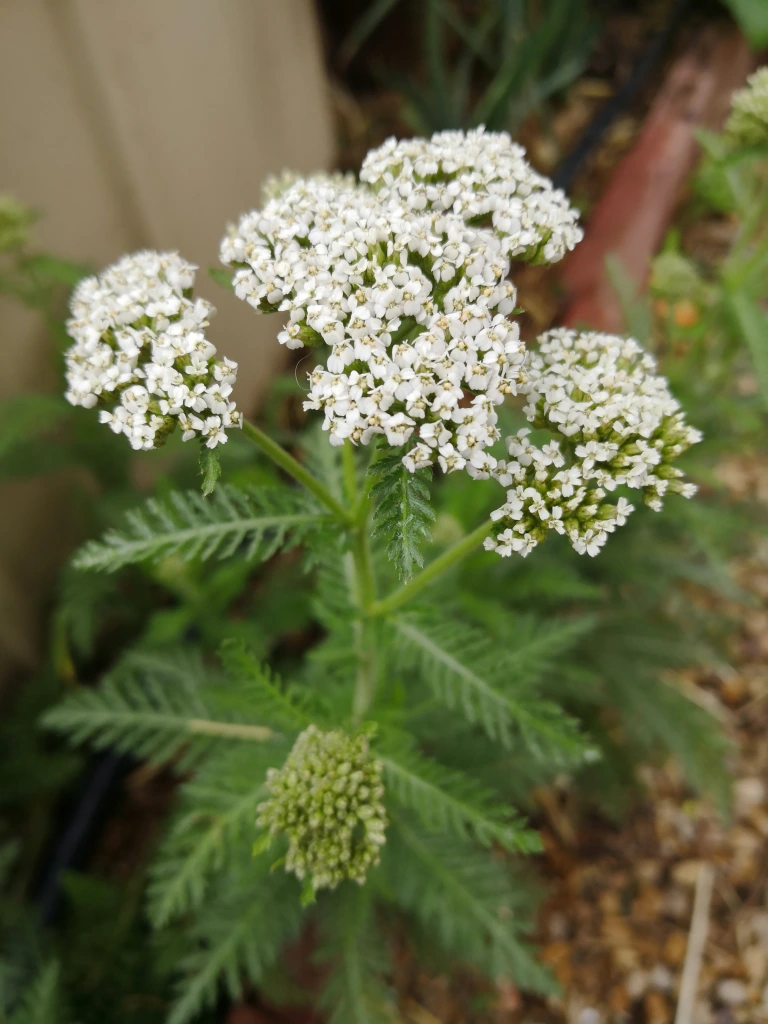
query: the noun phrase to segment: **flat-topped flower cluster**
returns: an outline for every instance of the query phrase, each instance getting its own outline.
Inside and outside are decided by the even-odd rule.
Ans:
[[[379,862],[387,821],[383,803],[382,764],[370,756],[368,739],[363,735],[352,737],[340,731],[323,732],[311,724],[299,735],[283,767],[269,770],[267,785],[269,796],[259,807],[258,822],[272,837],[287,836],[289,844],[285,867],[301,880],[308,879],[314,889],[333,888],[347,878],[363,884],[368,870]]]
[[[211,448],[227,440],[226,429],[241,427],[241,416],[230,397],[238,365],[230,360],[216,360],[216,350],[204,333],[215,307],[201,298],[191,299],[196,267],[174,253],[143,251],[122,258],[99,275],[82,280],[73,293],[67,330],[75,342],[66,353],[67,400],[74,405],[100,409],[100,419],[114,431],[126,435],[134,449],[158,448],[179,422],[185,441],[198,436]]]
[[[474,477],[488,477],[496,462],[487,450],[499,438],[496,407],[525,381],[525,354],[517,325],[506,318],[515,309],[516,291],[507,280],[511,257],[545,262],[559,259],[582,238],[576,217],[563,194],[529,167],[521,150],[505,133],[437,133],[431,140],[391,141],[365,158],[359,186],[347,177],[320,175],[301,182],[285,176],[271,184],[265,209],[245,214],[221,244],[221,261],[235,268],[235,293],[261,312],[288,311],[290,321],[278,337],[289,348],[315,346],[331,348],[325,363],[312,371],[306,408],[323,411],[331,443],[368,443],[379,434],[392,446],[406,445],[404,463],[411,472],[438,463],[445,472],[465,469]]]
[[[470,224],[491,227],[499,239],[503,254],[529,262],[550,263],[558,261],[581,241],[583,234],[578,225],[578,214],[570,205],[563,191],[553,189],[551,181],[533,170],[525,158],[525,149],[512,141],[506,132],[486,132],[482,127],[469,132],[447,131],[434,134],[429,140],[420,138],[398,141],[392,138],[366,156],[361,169],[361,180],[376,190],[381,200],[394,198],[415,212],[430,210],[454,213]]]
[[[491,515],[498,525],[485,547],[506,556],[514,552],[526,555],[552,530],[567,536],[578,553],[596,554],[616,527],[622,525],[634,507],[622,496],[615,505],[603,499],[620,486],[641,490],[646,504],[658,511],[667,492],[691,497],[696,489],[672,463],[702,436],[685,422],[679,404],[670,393],[666,379],[656,373],[655,361],[636,341],[606,334],[556,329],[542,336],[528,363],[526,416],[534,427],[550,430],[558,439],[539,448],[529,443],[527,429],[506,440],[511,461],[499,461],[492,474],[507,488],[507,501]]]
[[[487,475],[494,462],[485,451],[498,437],[496,407],[522,383],[524,354],[518,327],[505,318],[515,308],[515,289],[506,279],[510,267],[499,240],[490,232],[468,226],[461,217],[436,211],[415,212],[397,199],[384,200],[368,189],[325,177],[296,182],[260,210],[245,215],[222,243],[221,261],[237,268],[233,284],[237,295],[262,312],[287,311],[291,317],[278,339],[290,348],[327,346],[327,362],[312,372],[306,408],[323,410],[332,445],[346,440],[366,444],[378,433],[393,447],[410,442],[406,464],[413,470],[438,462],[447,471],[464,468],[475,475]]]

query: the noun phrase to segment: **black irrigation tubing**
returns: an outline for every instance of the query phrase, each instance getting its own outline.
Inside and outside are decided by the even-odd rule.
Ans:
[[[34,898],[40,918],[45,924],[51,923],[56,917],[63,900],[62,876],[65,872],[79,868],[85,864],[101,831],[109,809],[123,777],[133,764],[132,759],[110,750],[89,762],[72,797],[71,806],[48,859],[43,868]]]
[[[642,52],[626,81],[614,95],[602,105],[574,148],[561,160],[554,172],[553,183],[556,187],[567,191],[582,168],[612,124],[630,107],[661,62],[675,37],[691,0],[676,0],[662,29],[653,36]]]
[[[53,920],[62,902],[62,874],[83,865],[99,836],[110,805],[123,778],[133,763],[130,759],[110,750],[90,762],[73,797],[72,806],[49,858],[43,868],[35,899],[41,918],[46,922]],[[553,176],[554,186],[565,189],[569,187],[610,126],[633,102],[667,52],[681,24],[691,0],[676,0],[664,27],[654,35],[642,53],[625,83],[600,109],[576,145],[559,164]]]

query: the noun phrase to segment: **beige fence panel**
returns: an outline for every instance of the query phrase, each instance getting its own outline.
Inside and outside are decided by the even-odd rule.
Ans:
[[[98,266],[138,246],[178,249],[204,269],[217,262],[218,243],[228,221],[259,202],[259,184],[267,173],[287,167],[306,171],[332,162],[332,134],[316,25],[311,0],[0,0],[0,188],[45,213],[35,236],[40,248]],[[34,481],[5,486],[0,509],[0,676],[13,664],[34,661],[40,608],[45,600],[56,561],[73,530],[70,513],[62,504],[62,483]],[[203,272],[200,291],[219,306],[211,336],[223,352],[239,361],[238,399],[245,408],[256,401],[280,359],[274,325],[208,282]],[[0,339],[4,371],[0,378],[0,400],[38,385],[57,386],[47,368],[46,339],[36,319],[2,301]]]

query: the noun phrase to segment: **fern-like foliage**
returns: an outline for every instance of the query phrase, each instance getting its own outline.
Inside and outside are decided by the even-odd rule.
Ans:
[[[450,955],[478,967],[491,977],[511,979],[522,988],[547,994],[556,992],[556,983],[527,947],[524,936],[530,928],[530,887],[514,881],[507,867],[476,846],[429,833],[407,818],[399,816],[390,826],[382,866],[395,902],[419,919],[434,942]]]
[[[314,429],[309,430],[302,439],[302,446],[307,467],[313,475],[323,483],[335,499],[344,502],[344,495],[343,476],[340,455],[340,449],[329,444],[327,434],[319,425]]]
[[[538,834],[525,826],[524,822],[472,777],[446,767],[422,755],[405,743],[385,742],[376,755],[383,762],[387,794],[418,816],[424,826],[434,832],[453,832],[465,840],[473,836],[486,847],[496,842],[508,850],[529,853],[541,851],[541,844]]]
[[[322,996],[322,1006],[329,1014],[329,1024],[393,1024],[397,1019],[390,995],[382,980],[391,965],[386,940],[377,927],[371,895],[369,888],[360,888],[347,884],[332,894],[324,904],[322,941],[319,951],[319,960],[332,970]]]
[[[60,965],[54,960],[42,967],[24,994],[20,1004],[8,1019],[8,1024],[58,1024],[66,1019],[62,1009],[62,995],[60,981]]]
[[[221,486],[207,499],[197,492],[174,492],[166,499],[151,498],[140,508],[127,513],[122,528],[108,531],[101,540],[88,542],[74,558],[75,568],[113,572],[127,565],[146,561],[154,562],[171,555],[187,560],[194,559],[226,558],[237,552],[247,560],[266,560],[282,549],[286,550],[300,543],[309,532],[327,527],[328,519],[298,490],[288,487],[241,490],[231,486]]]
[[[310,710],[306,691],[285,688],[278,676],[252,654],[243,644],[236,641],[225,641],[220,650],[220,656],[228,685],[220,691],[216,701],[217,708],[222,708],[231,703],[241,708],[247,703],[249,715],[284,732],[298,732],[317,719],[317,713]]]
[[[370,470],[376,477],[369,494],[376,500],[373,515],[373,536],[382,538],[387,543],[387,553],[401,579],[406,581],[416,569],[424,564],[420,546],[431,541],[431,525],[435,520],[436,514],[431,504],[429,486],[432,472],[426,468],[411,474],[402,464],[402,452],[396,451],[379,455]]]
[[[486,634],[452,617],[423,614],[394,616],[388,624],[392,634],[392,646],[403,672],[418,671],[440,700],[451,708],[459,708],[470,722],[480,724],[491,738],[511,748],[516,733],[536,757],[560,764],[575,763],[588,756],[589,747],[574,721],[559,706],[532,693],[527,683],[532,669],[529,663],[520,677],[515,667],[526,660],[521,645],[508,658],[492,645]],[[540,655],[547,655],[538,641],[534,640]]]
[[[55,940],[71,1020],[80,1024],[164,1024],[165,1012],[171,1000],[171,968],[180,942],[172,932],[156,938],[148,933],[139,894],[145,881],[141,867],[120,884],[95,875],[66,872],[61,880],[66,894],[67,913],[57,930]]]
[[[97,689],[81,688],[50,709],[42,718],[44,726],[68,734],[73,743],[88,743],[98,749],[112,747],[158,764],[180,757],[180,767],[187,767],[216,742],[250,741],[267,742],[275,733],[257,717],[263,699],[260,691],[252,709],[245,692],[235,700],[219,678],[206,672],[199,655],[180,651],[163,655],[151,654],[128,657]]]
[[[288,745],[251,744],[231,749],[225,748],[210,758],[182,790],[180,803],[151,868],[148,895],[149,917],[154,927],[161,928],[172,919],[201,906],[216,875],[228,868],[237,852],[251,848],[256,814],[268,768],[280,765],[288,751]]]
[[[338,553],[332,552],[322,554],[318,561],[316,588],[312,606],[315,616],[324,629],[326,634],[322,641],[308,652],[307,669],[310,683],[322,683],[323,690],[327,692],[330,685],[336,684],[336,688],[351,685],[357,672],[355,636],[357,614],[354,603],[354,569],[351,552]]]
[[[69,565],[62,576],[54,623],[57,645],[62,648],[55,651],[59,660],[71,647],[72,652],[83,658],[91,658],[98,633],[103,621],[114,611],[120,579],[116,577],[74,571]]]
[[[248,859],[231,870],[186,931],[192,951],[181,962],[182,976],[167,1024],[188,1024],[205,1008],[215,1003],[222,986],[233,1000],[242,994],[244,982],[258,984],[264,972],[275,963],[284,945],[298,934],[302,914],[299,887],[295,879],[283,872],[270,874],[263,857],[253,861],[248,853]]]
[[[643,662],[638,655],[623,672],[618,672],[618,659],[622,652],[621,646],[613,646],[607,640],[606,648],[598,662],[605,675],[604,699],[621,714],[626,742],[636,762],[646,761],[659,747],[676,755],[690,783],[697,789],[713,797],[724,816],[730,812],[732,782],[729,767],[732,742],[720,722],[671,683],[666,683],[653,673],[653,653],[645,653]],[[640,638],[629,632],[625,639],[637,642]]]

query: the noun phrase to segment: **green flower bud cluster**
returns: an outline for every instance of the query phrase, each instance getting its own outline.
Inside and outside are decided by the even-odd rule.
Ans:
[[[312,725],[301,733],[282,768],[269,770],[267,785],[270,797],[260,805],[257,822],[273,837],[283,834],[290,840],[284,868],[311,884],[313,889],[334,888],[346,878],[363,884],[368,870],[380,861],[380,848],[385,842],[386,815],[383,804],[382,765],[370,756],[367,736],[351,737],[339,731],[324,732]]]
[[[734,93],[732,100],[732,110],[726,125],[726,134],[736,143],[747,146],[768,144],[768,66],[756,70],[748,79],[748,86]]]

